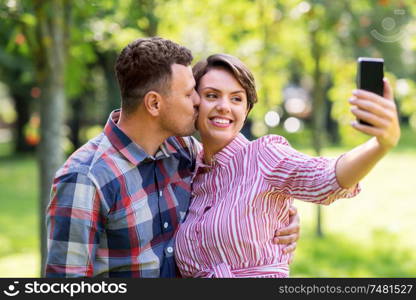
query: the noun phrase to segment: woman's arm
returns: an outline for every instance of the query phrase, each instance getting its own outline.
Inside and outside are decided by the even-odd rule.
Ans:
[[[340,186],[336,177],[336,165],[339,159],[334,158],[314,157],[301,153],[290,146],[283,137],[279,136],[270,135],[259,139],[261,142],[258,152],[258,166],[265,182],[269,184],[273,191],[301,200],[321,204],[328,205],[337,199],[344,198],[349,198],[355,196],[360,190],[358,185],[346,190]]]
[[[338,161],[336,168],[336,175],[339,185],[344,188],[352,187],[360,181],[376,164],[387,152],[397,145],[400,137],[400,128],[396,106],[394,102],[392,89],[387,79],[384,79],[384,97],[362,90],[353,91],[354,96],[350,100],[350,104],[355,106],[350,110],[356,117],[374,126],[363,125],[358,122],[354,122],[352,126],[359,131],[373,136],[373,138],[343,155]]]

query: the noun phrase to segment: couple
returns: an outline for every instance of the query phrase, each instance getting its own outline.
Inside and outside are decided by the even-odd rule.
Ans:
[[[352,124],[357,130],[375,136],[367,142],[335,159],[309,157],[294,150],[283,137],[270,135],[251,142],[239,133],[257,98],[253,76],[241,61],[229,55],[217,54],[199,62],[191,69],[192,56],[189,50],[168,40],[157,38],[147,38],[134,41],[122,50],[116,63],[116,71],[122,95],[122,109],[112,112],[102,134],[91,140],[72,155],[57,173],[53,183],[51,201],[47,210],[48,250],[46,277],[104,276],[109,277],[174,277],[180,275],[184,277],[288,277],[288,264],[298,236],[298,217],[291,205],[294,198],[328,205],[337,198],[354,196],[358,191],[358,182],[398,142],[400,131],[391,89],[386,80],[384,98],[364,91],[355,91],[351,100],[353,114],[373,125]],[[193,137],[185,137],[195,132],[195,125],[200,132],[203,148]],[[276,242],[275,231],[284,233]]]

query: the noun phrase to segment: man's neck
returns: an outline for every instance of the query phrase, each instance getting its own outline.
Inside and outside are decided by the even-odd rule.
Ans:
[[[134,142],[142,148],[148,155],[154,156],[158,150],[160,146],[168,136],[161,131],[157,123],[149,116],[145,114],[138,112],[127,116],[121,112],[119,120],[117,124],[120,129]]]

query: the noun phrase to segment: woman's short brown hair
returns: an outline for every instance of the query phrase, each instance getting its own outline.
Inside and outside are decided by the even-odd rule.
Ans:
[[[220,67],[220,68],[224,68],[232,74],[245,90],[247,97],[248,111],[250,111],[258,100],[256,90],[254,77],[249,69],[237,58],[231,55],[225,54],[215,54],[210,56],[206,59],[204,59],[195,64],[193,68],[193,73],[196,83],[196,90],[198,86],[201,79],[209,70]]]

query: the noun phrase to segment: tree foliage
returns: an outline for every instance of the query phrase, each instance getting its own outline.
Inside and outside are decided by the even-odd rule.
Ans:
[[[50,136],[58,142],[53,147],[62,148],[68,154],[78,147],[103,125],[110,111],[120,106],[120,98],[114,71],[114,63],[118,53],[123,47],[136,38],[157,35],[177,41],[192,50],[196,61],[213,53],[223,52],[235,55],[245,62],[255,75],[259,99],[250,116],[255,126],[266,132],[283,131],[281,124],[277,130],[264,126],[264,115],[271,110],[279,111],[282,121],[291,115],[283,107],[285,100],[284,89],[290,86],[302,87],[313,104],[312,114],[303,117],[307,128],[314,132],[311,142],[318,154],[329,139],[353,146],[367,138],[348,126],[352,118],[347,101],[355,87],[356,61],[358,56],[384,57],[387,77],[392,81],[403,124],[410,124],[416,131],[416,67],[416,34],[416,22],[412,17],[416,12],[416,3],[412,0],[359,0],[355,1],[311,0],[241,0],[233,1],[211,0],[205,1],[183,0],[100,0],[80,1],[2,0],[0,4],[0,81],[7,86],[16,112],[14,143],[16,152],[33,149],[38,139],[28,139],[28,135],[39,131],[37,119],[41,116],[42,137]],[[61,91],[62,114],[52,114],[59,119],[45,117],[44,112],[54,106],[48,100]],[[61,36],[53,34],[62,29]],[[0,110],[0,125],[3,118]],[[56,168],[56,162],[50,169]],[[56,127],[53,122],[61,124]]]

